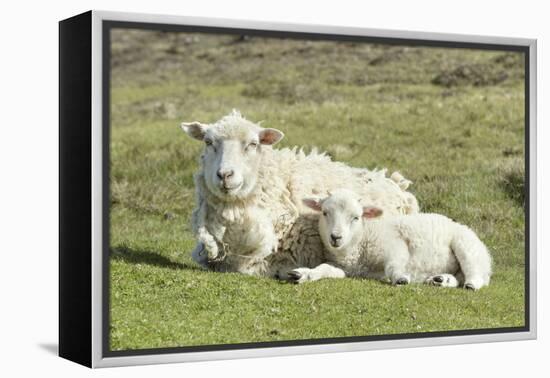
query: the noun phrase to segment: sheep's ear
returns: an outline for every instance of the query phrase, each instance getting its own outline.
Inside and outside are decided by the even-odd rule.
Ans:
[[[316,198],[306,198],[302,200],[303,204],[311,209],[312,209],[316,211],[322,211],[321,200]]]
[[[373,206],[366,206],[364,207],[363,208],[363,217],[368,219],[371,218],[376,218],[382,215],[383,214],[383,210],[377,207]]]
[[[273,145],[279,142],[284,136],[284,134],[280,131],[276,129],[268,128],[263,128],[259,133],[259,142],[264,145]]]
[[[201,141],[204,139],[205,133],[207,129],[210,126],[207,124],[203,124],[199,122],[195,122],[185,123],[185,122],[181,124],[181,126],[182,130],[186,133],[193,138]]]

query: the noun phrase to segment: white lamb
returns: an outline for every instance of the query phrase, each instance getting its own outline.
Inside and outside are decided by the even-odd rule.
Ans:
[[[261,127],[243,118],[239,112],[234,111],[213,124],[204,124],[199,122],[183,123],[182,128],[190,136],[204,143],[204,149],[199,161],[200,165],[198,172],[194,176],[197,206],[193,213],[192,226],[198,242],[192,257],[205,268],[221,271],[234,271],[249,274],[285,277],[287,269],[303,266],[316,266],[318,259],[312,255],[323,255],[315,245],[322,246],[316,230],[314,236],[308,236],[298,230],[310,228],[311,219],[306,216],[312,212],[303,205],[301,199],[313,195],[323,195],[345,183],[365,200],[380,206],[388,214],[404,214],[418,212],[416,197],[400,188],[399,180],[387,178],[384,171],[372,171],[350,167],[342,163],[334,162],[326,155],[314,151],[308,154],[296,149],[275,149],[271,147],[283,138],[283,133],[275,129]]]
[[[491,258],[486,247],[471,229],[439,214],[416,214],[374,219],[381,216],[383,212],[381,208],[371,205],[362,205],[361,198],[349,190],[341,189],[322,200],[312,198],[303,200],[306,205],[323,214],[319,217],[319,233],[328,253],[328,259],[336,265],[323,264],[313,269],[302,268],[294,270],[289,274],[298,283],[330,277],[340,278],[346,275],[380,279],[387,278],[394,284],[398,285],[421,282],[444,287],[454,287],[463,286],[468,289],[476,290],[489,284],[491,273]]]

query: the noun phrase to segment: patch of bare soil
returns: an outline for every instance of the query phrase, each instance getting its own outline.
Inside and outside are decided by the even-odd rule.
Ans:
[[[440,85],[446,87],[451,87],[459,85],[466,85],[483,86],[499,84],[508,78],[508,74],[503,70],[498,69],[496,70],[488,64],[471,64],[469,65],[462,65],[450,70],[443,71],[435,77],[432,81],[433,84]]]

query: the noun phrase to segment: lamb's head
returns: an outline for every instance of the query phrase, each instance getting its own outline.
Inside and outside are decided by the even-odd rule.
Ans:
[[[304,204],[312,209],[322,213],[319,219],[319,231],[322,240],[327,249],[334,252],[341,251],[345,251],[347,248],[352,247],[361,239],[362,227],[362,221],[381,216],[383,211],[376,206],[362,205],[361,200],[354,192],[346,189],[339,189],[323,199],[309,198],[303,200]]]
[[[204,124],[199,122],[183,123],[181,128],[190,136],[205,143],[201,157],[206,185],[209,191],[222,200],[227,201],[246,198],[253,190],[256,185],[259,172],[261,168],[262,149],[268,148],[280,141],[284,135],[279,130],[268,128],[263,128],[256,124],[245,119],[238,111],[234,111],[213,124]]]

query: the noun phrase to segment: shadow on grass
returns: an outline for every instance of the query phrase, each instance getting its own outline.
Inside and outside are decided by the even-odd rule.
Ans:
[[[179,269],[194,270],[202,270],[198,267],[190,264],[177,262],[173,261],[166,257],[158,253],[150,251],[133,249],[123,246],[112,247],[110,251],[110,257],[114,260],[120,260],[130,264],[143,264],[165,268],[179,270]]]

